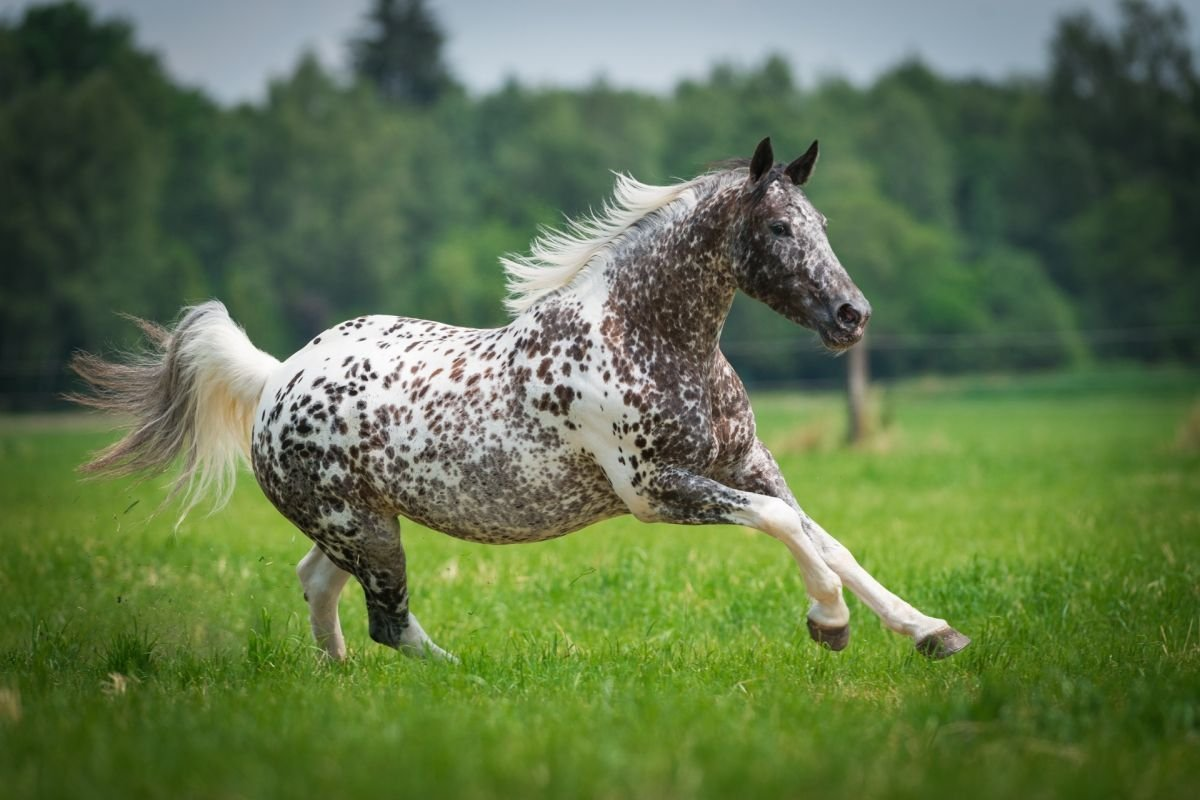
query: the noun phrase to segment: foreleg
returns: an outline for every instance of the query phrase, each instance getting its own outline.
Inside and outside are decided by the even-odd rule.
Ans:
[[[800,516],[805,533],[817,548],[823,560],[841,579],[848,588],[874,612],[889,629],[912,638],[918,650],[927,656],[939,658],[950,655],[966,647],[971,640],[952,628],[945,620],[926,615],[887,589],[860,565],[851,552],[803,511],[785,481],[773,457],[761,441],[738,474],[729,478],[732,484],[781,499]]]
[[[849,612],[842,595],[842,584],[837,574],[825,563],[812,539],[805,531],[802,516],[782,499],[729,487],[709,478],[668,467],[656,473],[638,487],[614,479],[614,487],[641,521],[662,521],[680,524],[708,524],[731,523],[755,528],[779,540],[788,548],[800,568],[807,592],[813,602],[808,612],[809,628],[829,632],[829,644],[836,648],[838,633],[848,626]]]

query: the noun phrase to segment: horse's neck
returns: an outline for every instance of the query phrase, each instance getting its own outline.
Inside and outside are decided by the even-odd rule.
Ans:
[[[655,345],[690,354],[706,363],[716,356],[720,334],[736,291],[724,242],[735,199],[728,190],[703,199],[686,212],[629,237],[617,248],[600,277],[607,292],[605,315],[617,321],[626,331],[655,340]]]

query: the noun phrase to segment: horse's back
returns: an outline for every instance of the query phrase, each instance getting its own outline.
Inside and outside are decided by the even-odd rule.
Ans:
[[[531,376],[517,365],[519,330],[459,328],[428,321],[386,316],[353,319],[322,333],[283,364],[266,389],[257,412],[253,440],[255,475],[272,501],[298,524],[337,513],[346,505],[406,517],[460,538],[494,542],[534,541],[566,533],[626,510],[591,456],[572,441],[569,431],[532,405],[525,384]]]

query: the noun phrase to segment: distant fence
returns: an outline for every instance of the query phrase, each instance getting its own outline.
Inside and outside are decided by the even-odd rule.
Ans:
[[[893,361],[920,361],[920,373],[960,373],[987,368],[987,359],[970,357],[972,353],[985,354],[1018,347],[1025,351],[1062,347],[1061,332],[1022,331],[1001,333],[913,334],[868,335],[868,346],[875,378],[904,378],[915,374],[887,367]],[[751,387],[826,389],[840,388],[844,381],[844,360],[832,358],[810,334],[799,331],[793,336],[768,339],[726,339],[721,348]],[[1200,367],[1200,323],[1187,325],[1123,328],[1099,328],[1076,331],[1076,335],[1096,361],[1117,360],[1139,361],[1162,360],[1162,352],[1172,352],[1174,360]],[[65,405],[60,396],[76,386],[64,362],[20,359],[0,361],[0,411],[59,408]],[[787,359],[787,370],[780,369],[780,359]],[[896,359],[896,355],[921,358]]]
[[[1023,331],[998,333],[914,334],[868,334],[867,343],[874,378],[894,379],[923,374],[963,373],[994,370],[999,362],[1001,371],[1020,372],[1022,368],[999,356],[1015,348],[1027,354],[1064,349],[1063,332]],[[771,339],[723,341],[722,350],[751,386],[833,388],[844,385],[844,360],[831,358],[810,335]],[[1188,325],[1127,328],[1100,328],[1075,331],[1072,335],[1086,350],[1086,358],[1102,363],[1107,361],[1152,362],[1172,361],[1200,366],[1200,323]],[[772,377],[771,365],[786,358],[791,372],[784,378]],[[1030,357],[1028,369],[1039,368],[1035,358]],[[1061,360],[1049,366],[1072,366]],[[918,364],[917,369],[905,368],[905,364]]]
[[[871,351],[912,351],[927,352],[941,350],[981,349],[1001,349],[1018,345],[1025,347],[1061,347],[1062,331],[1023,331],[999,333],[907,334],[869,334]],[[1152,327],[1091,329],[1076,331],[1078,338],[1093,349],[1102,349],[1106,346],[1136,344],[1159,344],[1175,342],[1200,343],[1200,324]],[[766,352],[788,352],[803,353],[814,349],[809,337],[801,336],[764,340],[735,340],[722,343],[722,350],[728,355],[751,355]]]

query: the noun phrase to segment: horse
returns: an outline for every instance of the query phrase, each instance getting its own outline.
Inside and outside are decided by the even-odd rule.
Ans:
[[[71,399],[132,419],[124,436],[83,465],[83,471],[106,476],[161,473],[183,458],[168,499],[182,497],[183,515],[208,493],[219,507],[228,500],[239,462],[246,459],[268,500],[314,543],[297,567],[317,647],[332,661],[347,657],[337,600],[351,575],[364,589],[370,639],[409,655],[455,660],[431,639],[410,610],[399,517],[469,541],[496,544],[544,541],[620,515],[684,525],[729,523],[754,528],[782,542],[797,562],[810,600],[806,624],[812,640],[834,652],[848,646],[850,630],[843,585],[925,656],[942,659],[971,642],[942,619],[925,615],[881,585],[848,550],[803,511],[757,431],[746,389],[718,346],[722,328],[738,289],[819,336],[828,350],[842,352],[862,339],[872,308],[835,256],[826,235],[827,221],[802,192],[818,161],[818,142],[789,164],[776,163],[768,137],[747,160],[727,162],[690,180],[656,187],[617,173],[614,195],[598,211],[539,234],[527,255],[504,257],[512,321],[498,329],[473,329],[396,316],[360,316],[322,332],[282,363],[256,348],[217,300],[186,308],[170,329],[138,319],[149,347],[115,363],[81,351],[72,364],[91,391]]]

